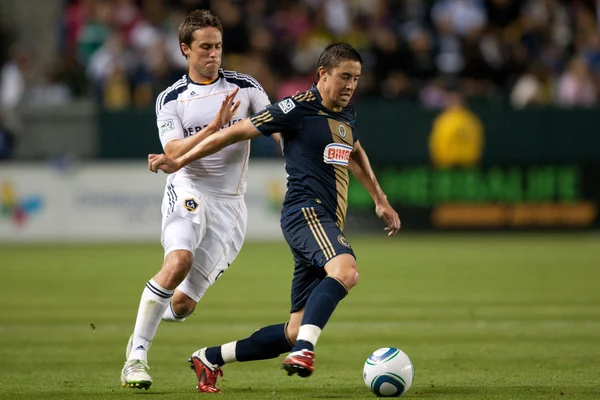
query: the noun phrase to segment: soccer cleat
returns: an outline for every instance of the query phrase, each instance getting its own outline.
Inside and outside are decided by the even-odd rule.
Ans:
[[[206,347],[193,353],[189,359],[191,369],[195,371],[198,381],[196,389],[202,393],[219,393],[222,391],[215,387],[218,376],[223,376],[223,371],[218,367],[211,364],[205,357]]]
[[[121,383],[123,387],[135,388],[148,390],[152,384],[152,379],[148,373],[149,368],[145,361],[133,359],[125,362],[121,376]]]
[[[296,373],[301,377],[307,377],[311,375],[314,370],[314,366],[315,352],[305,349],[303,350],[295,351],[288,354],[283,361],[281,368],[285,370],[288,374],[290,376]]]

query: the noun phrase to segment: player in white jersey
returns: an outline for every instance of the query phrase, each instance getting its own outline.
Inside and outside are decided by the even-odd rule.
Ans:
[[[182,321],[193,312],[194,308],[206,291],[234,260],[241,248],[246,230],[247,212],[243,197],[246,189],[246,174],[250,145],[249,140],[228,147],[215,154],[192,163],[176,173],[168,176],[162,208],[162,232],[161,239],[165,256],[162,268],[146,285],[142,295],[134,330],[126,350],[127,360],[122,370],[121,381],[123,386],[148,389],[152,383],[148,370],[147,353],[161,320]],[[189,72],[159,95],[156,103],[157,125],[164,152],[171,158],[176,158],[186,153],[204,139],[224,126],[229,126],[261,110],[271,103],[259,83],[250,76],[220,69],[222,50],[222,28],[219,20],[208,11],[196,10],[189,14],[179,28],[179,40],[182,53],[188,60]]]

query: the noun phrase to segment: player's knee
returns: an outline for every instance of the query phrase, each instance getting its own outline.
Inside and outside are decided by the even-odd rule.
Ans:
[[[342,276],[337,277],[346,287],[348,291],[357,285],[359,281],[359,273],[355,265],[354,268],[349,268],[345,269],[341,275]]]
[[[326,266],[326,271],[329,276],[338,280],[349,290],[358,284],[359,280],[359,272],[354,258],[350,255],[343,254],[331,260]]]
[[[348,290],[354,287],[359,283],[360,277],[359,273],[357,268],[355,267],[352,272],[351,272],[347,283],[346,284]]]

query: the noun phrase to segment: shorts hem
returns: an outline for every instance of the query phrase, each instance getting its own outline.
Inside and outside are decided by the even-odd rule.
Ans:
[[[176,288],[183,293],[191,299],[197,303],[199,303],[201,296],[199,296],[194,293],[192,293],[188,286],[184,284],[183,284]]]
[[[184,244],[175,244],[168,247],[164,247],[164,258],[166,258],[168,254],[174,251],[181,250],[185,250],[191,252],[193,256],[195,252],[195,249],[192,249],[191,246],[187,246]]]
[[[339,256],[343,254],[348,254],[352,255],[356,262],[356,257],[352,249],[344,249],[344,250],[337,251],[335,255],[330,258],[325,260],[326,261],[322,264],[317,263],[319,262],[313,262],[313,263],[316,267],[323,268],[330,261]]]

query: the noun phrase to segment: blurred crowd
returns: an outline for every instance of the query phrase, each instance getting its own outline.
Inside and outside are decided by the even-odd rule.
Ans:
[[[600,86],[600,13],[594,0],[213,0],[71,0],[65,2],[63,18],[60,22],[60,43],[55,64],[41,74],[31,77],[32,51],[25,46],[13,45],[2,67],[0,79],[2,105],[22,101],[25,92],[30,103],[58,104],[82,96],[94,96],[106,109],[142,108],[151,107],[157,94],[185,73],[187,64],[179,49],[177,27],[189,10],[207,7],[221,19],[224,29],[224,67],[253,75],[274,100],[304,89],[313,83],[317,58],[324,46],[335,41],[348,41],[361,51],[365,62],[357,96],[418,101],[427,108],[441,108],[447,90],[459,91],[466,98],[505,99],[518,108],[534,105],[555,105],[567,107],[591,107],[597,105]]]

